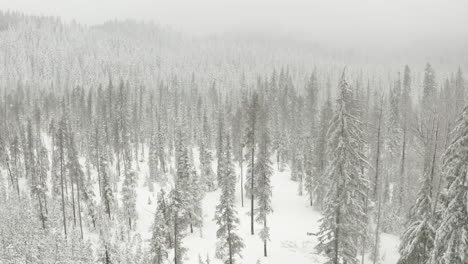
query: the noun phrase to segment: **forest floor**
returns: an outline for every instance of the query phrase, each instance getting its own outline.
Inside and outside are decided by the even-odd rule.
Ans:
[[[322,215],[311,206],[305,191],[303,196],[298,196],[298,184],[290,179],[290,170],[286,167],[281,173],[274,165],[274,172],[272,178],[272,206],[274,211],[268,218],[271,240],[268,244],[268,257],[263,257],[263,243],[258,234],[261,229],[261,225],[255,224],[255,235],[251,235],[250,226],[250,199],[244,196],[244,206],[241,207],[240,178],[238,178],[236,189],[236,199],[240,228],[239,233],[244,240],[245,247],[242,252],[243,258],[241,263],[250,264],[260,263],[265,264],[283,264],[287,263],[302,264],[318,264],[326,262],[324,257],[317,254],[314,248],[317,244],[317,237],[313,234],[318,232]],[[203,201],[203,229],[195,228],[193,234],[188,234],[183,241],[183,246],[187,248],[186,263],[198,264],[199,255],[204,262],[208,256],[211,264],[223,263],[215,258],[216,238],[217,225],[214,219],[216,205],[219,203],[220,190],[207,193]],[[151,227],[155,208],[156,194],[159,189],[155,185],[155,192],[151,193],[144,185],[144,179],[148,169],[146,162],[140,164],[139,188],[138,192],[137,208],[139,216],[137,231],[141,234],[143,240],[146,241],[151,238]],[[380,255],[382,264],[393,264],[397,262],[399,256],[398,251],[399,240],[397,236],[382,233]],[[372,263],[367,253],[365,263]],[[240,175],[240,170],[237,166],[237,175]],[[194,160],[198,160],[195,150]]]
[[[302,196],[298,196],[298,183],[290,179],[291,173],[287,165],[283,171],[279,171],[274,163],[273,169],[272,184],[272,204],[273,212],[268,218],[268,223],[270,230],[270,240],[268,244],[268,257],[263,257],[263,243],[258,234],[262,227],[255,222],[255,234],[251,236],[250,223],[250,201],[249,197],[244,197],[244,206],[241,205],[240,180],[240,168],[236,165],[236,173],[238,177],[236,187],[236,201],[240,226],[238,233],[244,240],[245,247],[242,252],[243,259],[238,263],[251,264],[320,264],[325,262],[324,256],[318,255],[315,250],[318,240],[314,234],[318,232],[322,215],[311,206],[306,193]],[[203,201],[203,228],[194,228],[193,234],[187,234],[182,243],[184,247],[188,249],[184,263],[198,264],[199,256],[206,264],[222,264],[220,260],[215,258],[215,250],[217,241],[216,234],[218,227],[214,219],[215,209],[219,202],[220,190],[207,193]],[[151,229],[154,219],[154,214],[156,207],[156,201],[160,186],[155,185],[152,193],[145,182],[149,171],[146,157],[138,163],[138,174],[137,209],[138,217],[136,231],[141,237],[145,245],[147,246],[152,234]],[[396,264],[399,257],[398,248],[400,239],[394,235],[382,233],[380,246],[380,264]],[[85,236],[94,243],[98,244],[98,235],[85,229]],[[117,201],[121,201],[120,195],[122,179],[117,186],[118,192],[115,197]],[[193,151],[193,159],[198,169],[198,151]],[[365,259],[366,264],[372,263],[367,252]],[[45,136],[46,147],[50,145],[50,138]],[[28,184],[22,179],[20,186],[24,187]],[[96,183],[94,193],[100,192]],[[171,162],[170,170],[174,170],[174,162]],[[92,169],[93,178],[97,176],[96,171]],[[116,171],[111,169],[111,173],[115,175]],[[168,259],[172,259],[171,252]],[[244,167],[244,180],[246,171]],[[170,185],[165,187],[170,190]],[[210,262],[206,263],[208,257]]]

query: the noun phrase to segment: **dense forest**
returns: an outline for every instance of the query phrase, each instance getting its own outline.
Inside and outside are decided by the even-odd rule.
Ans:
[[[0,263],[229,263],[253,263],[242,259],[246,251],[256,263],[276,263],[269,245],[280,239],[270,234],[290,228],[287,215],[281,225],[272,224],[277,198],[294,206],[289,197],[274,197],[285,186],[272,184],[275,176],[294,184],[294,192],[304,209],[321,215],[318,222],[304,222],[301,234],[315,244],[305,253],[315,255],[308,263],[352,264],[357,263],[386,263],[382,250],[383,234],[399,236],[398,264],[462,264],[468,261],[468,85],[465,81],[463,57],[433,57],[433,61],[415,58],[405,63],[387,60],[388,65],[350,53],[281,38],[267,40],[236,36],[195,37],[150,23],[130,21],[114,21],[96,26],[83,26],[76,23],[63,23],[58,18],[29,16],[2,11],[0,20]],[[214,250],[195,248],[197,240],[216,236]],[[205,203],[212,199],[214,214],[207,214]],[[247,250],[251,243],[258,244],[254,253]]]

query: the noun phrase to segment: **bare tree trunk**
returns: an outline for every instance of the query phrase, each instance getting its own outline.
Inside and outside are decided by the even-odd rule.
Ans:
[[[98,138],[99,134],[97,126],[96,129],[96,138],[95,142],[96,152],[96,163],[98,178],[98,183],[100,196],[102,199],[102,188],[101,183],[100,166],[100,158],[99,145]]]
[[[72,206],[73,212],[73,216],[74,228],[76,225],[76,213],[75,206],[74,189],[74,184],[72,176],[72,174],[70,174],[71,190]]]
[[[178,222],[177,215],[177,211],[176,214],[174,221],[174,263],[177,264],[178,264],[177,247],[178,247],[177,242],[178,244],[177,239],[177,231],[178,233],[177,226],[177,220]]]
[[[11,180],[12,186],[15,186],[12,188],[15,188],[17,192],[18,198],[20,198],[19,185],[17,180],[15,181],[14,182],[13,174],[12,174],[9,162],[7,160],[6,164],[7,162],[7,169]],[[17,176],[16,177],[17,179]]]
[[[242,187],[240,189],[241,193],[241,206],[244,207],[244,191],[243,174],[243,150],[241,147],[240,156],[240,161],[239,159],[240,166],[241,182],[240,186]]]
[[[227,220],[229,219],[226,219],[228,224],[227,225],[228,237],[228,241],[229,257],[229,264],[233,264],[233,258],[232,247],[231,234],[230,225],[230,221]]]
[[[117,157],[117,170],[118,180],[120,180],[121,176],[121,167],[120,160],[120,156],[119,152],[116,153]]]
[[[374,199],[377,199],[378,184],[379,178],[379,171],[380,159],[381,131],[381,124],[383,111],[381,106],[380,108],[380,111],[378,124],[377,139],[376,161],[375,171],[374,186],[374,194],[373,192]]]
[[[43,212],[42,203],[40,198],[40,194],[38,192],[37,195],[39,206],[40,216],[42,224],[42,228],[45,230],[46,229],[45,222],[45,218]]]
[[[253,143],[252,151],[251,156],[251,178],[251,234],[254,235],[254,160],[255,148],[255,144]]]
[[[403,194],[405,193],[404,188],[405,184],[404,180],[406,156],[407,135],[407,129],[406,120],[405,123],[403,131],[403,136],[402,151],[400,165],[400,175],[399,180],[400,178],[399,195],[399,210],[402,210],[404,206],[403,207],[404,199]]]
[[[366,232],[363,237],[362,247],[361,264],[364,264],[365,262],[365,252],[367,240],[367,236]],[[365,205],[364,212],[366,217],[365,220],[365,225],[367,229],[368,221],[368,216],[367,218],[368,212],[368,204],[369,188],[365,188],[367,189],[366,194],[365,201]]]
[[[80,202],[81,204],[80,193],[80,185],[78,182],[77,187],[77,196],[78,210],[78,214],[80,230],[81,239],[83,240],[84,239],[83,232],[82,224],[81,211],[81,207]]]
[[[268,253],[267,255],[267,239],[264,239],[264,257],[267,257]],[[265,214],[264,223],[264,227],[266,230],[267,226],[267,218]]]
[[[66,215],[65,208],[65,204],[64,185],[63,166],[63,134],[61,131],[60,136],[60,167],[61,187],[61,196],[62,204],[63,224],[65,237],[67,237]]]
[[[336,225],[335,230],[335,239],[334,243],[335,245],[334,251],[335,249],[334,256],[334,264],[339,264],[339,235],[340,213],[340,206],[338,206],[336,214],[335,225]]]
[[[277,151],[277,169],[279,172],[280,168],[280,153],[278,149]]]
[[[377,259],[379,258],[378,254],[379,240],[380,233],[379,232],[380,227],[381,211],[381,198],[379,198],[378,201],[378,205],[377,220],[375,234],[374,254],[373,259],[373,264],[376,264]]]

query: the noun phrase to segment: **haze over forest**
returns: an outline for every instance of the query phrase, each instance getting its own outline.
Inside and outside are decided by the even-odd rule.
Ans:
[[[468,264],[468,26],[468,2],[431,0],[313,0],[230,1],[68,0],[0,0],[0,263],[205,264],[369,264]]]

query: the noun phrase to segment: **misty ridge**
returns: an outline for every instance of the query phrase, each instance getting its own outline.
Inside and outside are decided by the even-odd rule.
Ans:
[[[218,30],[208,33],[181,29],[178,24],[157,23],[142,13],[142,19],[122,17],[84,24],[69,18],[0,10],[0,263],[145,263],[252,264],[314,263],[341,264],[468,264],[468,85],[465,78],[468,65],[468,36],[463,28],[437,31],[409,24],[406,32],[402,20],[394,28],[374,26],[358,28],[367,20],[337,23],[321,29],[319,24],[302,28],[278,21],[277,26],[257,24],[250,20],[231,28],[221,16],[230,12],[220,9]]]

